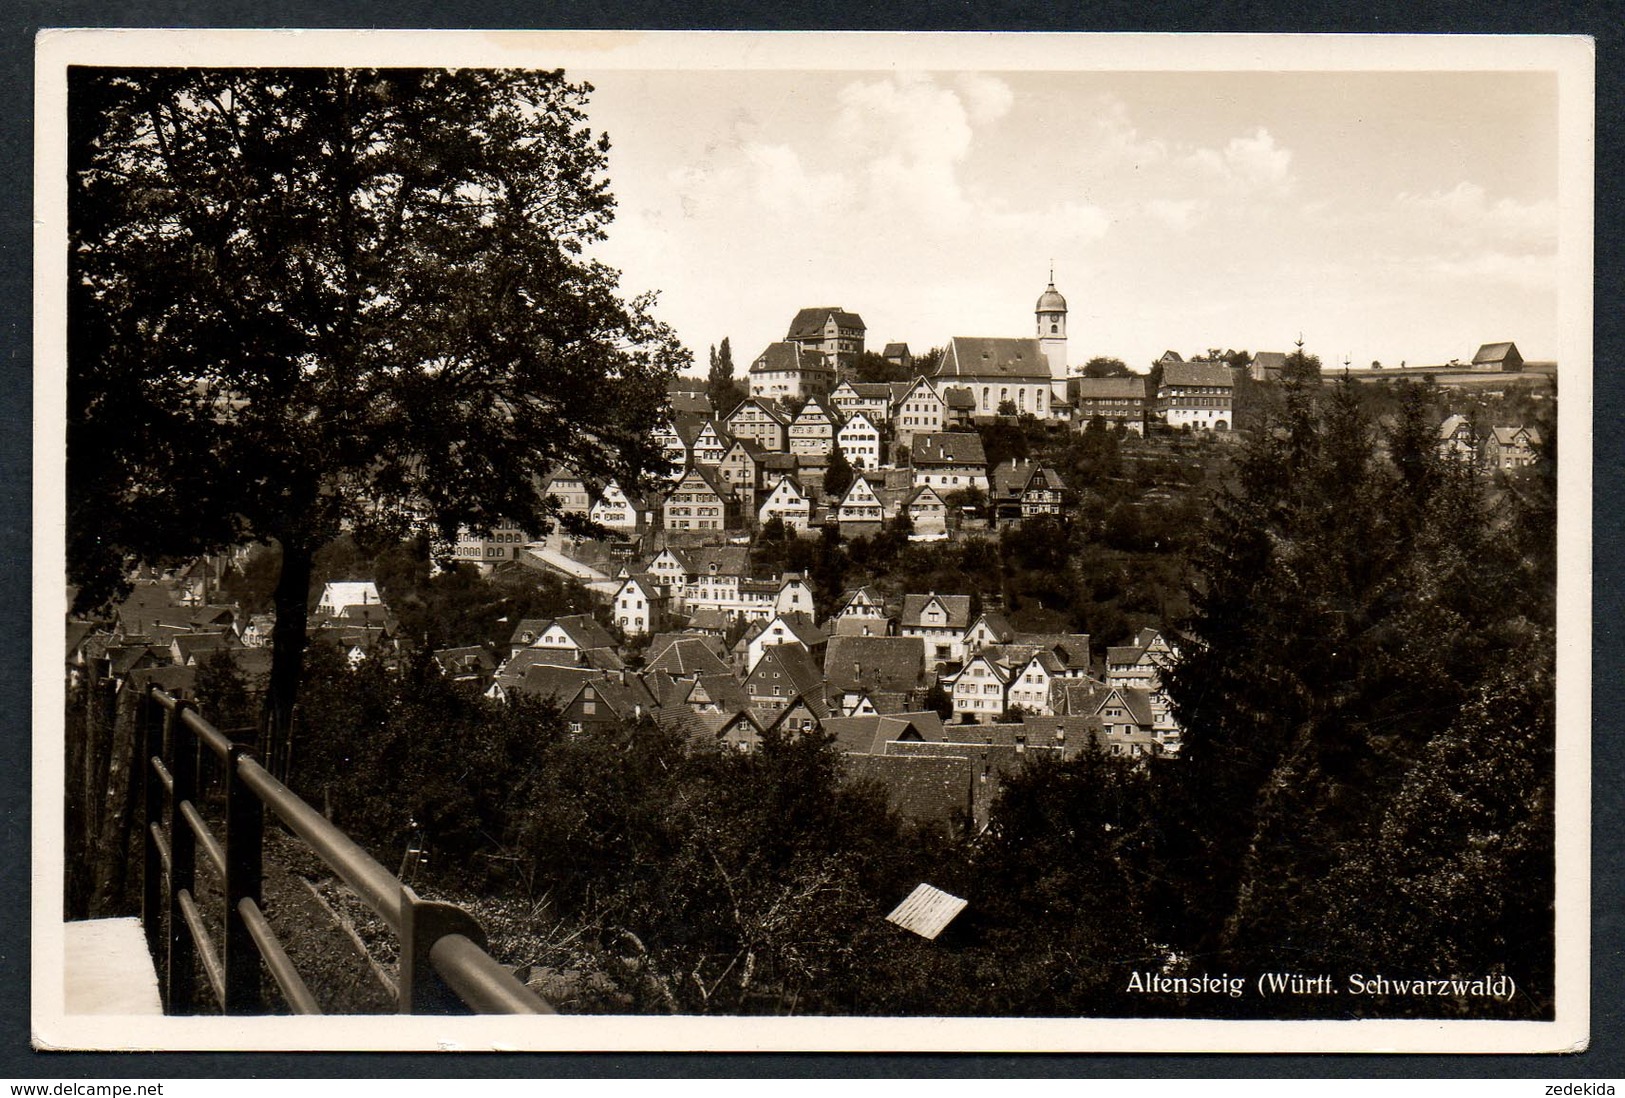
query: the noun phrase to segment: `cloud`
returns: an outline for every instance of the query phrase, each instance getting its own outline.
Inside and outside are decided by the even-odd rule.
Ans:
[[[1251,135],[1234,137],[1222,149],[1199,147],[1187,155],[1187,162],[1213,179],[1235,188],[1247,191],[1285,191],[1295,183],[1290,170],[1293,153],[1277,145],[1273,136],[1261,125]]]
[[[838,207],[846,201],[850,188],[848,181],[838,172],[818,172],[808,169],[797,152],[786,144],[748,146],[744,151],[756,197],[762,205],[772,210],[814,212]]]
[[[1557,211],[1555,202],[1546,200],[1524,203],[1505,196],[1492,202],[1483,186],[1464,180],[1450,190],[1421,195],[1401,193],[1395,202],[1402,212],[1436,222],[1441,219],[1450,227],[1465,234],[1464,243],[1498,242],[1501,246],[1537,250],[1555,247],[1557,236]]]
[[[1007,83],[1000,79],[985,74],[967,73],[958,77],[956,81],[971,119],[975,124],[985,124],[997,121],[1008,114],[1014,102],[1014,95]]]

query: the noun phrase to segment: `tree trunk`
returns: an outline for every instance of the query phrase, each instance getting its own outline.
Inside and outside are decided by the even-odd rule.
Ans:
[[[287,781],[292,748],[294,712],[302,679],[304,652],[307,645],[308,600],[314,550],[306,544],[284,539],[281,571],[273,597],[275,617],[272,639],[272,665],[263,718],[262,748],[267,768],[283,781]]]

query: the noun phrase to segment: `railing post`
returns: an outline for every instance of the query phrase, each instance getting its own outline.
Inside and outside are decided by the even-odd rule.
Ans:
[[[402,885],[402,924],[400,933],[399,1012],[405,1014],[438,1014],[466,1012],[460,1000],[435,974],[430,955],[436,942],[447,934],[459,934],[470,939],[483,949],[487,944],[485,933],[477,920],[456,905],[420,899],[410,887]]]
[[[238,766],[240,757],[248,753],[245,747],[233,745],[227,763],[225,852],[227,867],[225,886],[226,900],[224,956],[227,1014],[257,1014],[263,1011],[260,953],[239,905],[246,899],[258,907],[262,900],[263,860],[263,804],[241,779]]]
[[[181,892],[192,893],[195,887],[195,836],[182,814],[182,805],[196,800],[198,739],[183,719],[186,710],[192,708],[191,702],[177,701],[167,716],[169,756],[168,761],[173,781],[169,817],[169,833],[172,869],[169,890],[169,946],[166,979],[168,992],[167,1009],[170,1014],[191,1014],[195,1010],[196,950],[179,899]]]
[[[163,756],[163,712],[150,685],[136,708],[140,724],[136,739],[138,772],[142,775],[144,794],[144,809],[141,827],[143,842],[142,922],[149,950],[155,958],[159,957],[164,917],[163,867],[157,840],[151,828],[163,825],[164,787],[153,760]]]

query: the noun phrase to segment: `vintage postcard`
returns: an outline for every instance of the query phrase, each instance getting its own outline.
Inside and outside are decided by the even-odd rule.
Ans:
[[[1594,50],[1586,38],[924,34],[174,31],[43,31],[37,45],[33,1040],[46,1049],[1563,1052],[1589,1042],[1590,584]]]

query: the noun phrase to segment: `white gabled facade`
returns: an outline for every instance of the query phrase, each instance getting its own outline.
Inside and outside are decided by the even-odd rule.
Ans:
[[[792,613],[804,613],[811,617],[815,615],[815,606],[813,593],[805,581],[797,573],[790,573],[783,576],[773,603],[773,615]]]
[[[758,521],[764,524],[776,517],[780,518],[786,526],[799,531],[806,531],[810,523],[810,502],[793,479],[788,476],[782,476],[758,511]]]
[[[887,517],[883,503],[868,480],[860,475],[853,480],[837,509],[837,520],[841,523],[882,523]]]
[[[695,439],[690,451],[696,464],[708,466],[716,466],[720,464],[732,440],[727,438],[718,431],[715,422],[709,421],[703,425]]]
[[[1044,664],[1043,660],[1035,653],[1025,664],[1014,671],[1007,690],[1007,705],[1012,708],[1018,706],[1030,713],[1045,716],[1054,716],[1051,689],[1055,677]]]
[[[859,618],[880,621],[886,619],[885,609],[878,592],[868,587],[861,587],[854,590],[837,611],[837,618]]]
[[[831,454],[838,425],[834,413],[818,400],[808,400],[789,427],[790,452],[797,455],[827,457]]]
[[[853,412],[836,433],[836,441],[852,467],[859,470],[873,470],[885,463],[881,452],[882,442],[881,431],[866,412],[860,410]]]
[[[643,518],[616,481],[611,480],[605,484],[602,494],[592,505],[588,512],[590,520],[613,530],[635,531],[644,525]]]
[[[668,473],[669,478],[675,481],[681,479],[689,460],[689,448],[670,421],[661,424],[654,433],[654,441],[661,450],[663,458],[671,468]]]
[[[671,548],[663,548],[651,561],[647,570],[655,579],[672,593],[680,595],[689,573],[689,565]]]
[[[636,577],[627,577],[611,600],[613,619],[628,636],[648,635],[658,630],[660,623],[659,605],[661,601],[657,594]]]
[[[910,445],[915,434],[940,432],[944,427],[945,402],[930,380],[922,376],[916,379],[911,387],[893,407],[891,412],[892,426],[898,442],[904,446]]]
[[[983,654],[971,658],[957,674],[948,680],[955,718],[960,719],[967,715],[982,723],[995,721],[1007,708],[1008,677],[1004,669]]]
[[[913,528],[910,540],[944,540],[947,536],[947,506],[938,491],[929,485],[920,485],[911,495],[906,506]]]

